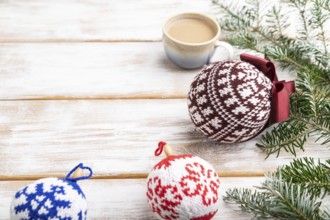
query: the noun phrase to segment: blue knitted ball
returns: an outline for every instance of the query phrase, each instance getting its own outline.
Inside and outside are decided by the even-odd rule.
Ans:
[[[47,178],[41,179],[26,186],[17,192],[11,204],[10,216],[12,220],[31,220],[29,219],[38,220],[36,219],[44,220],[48,219],[67,220],[85,220],[87,217],[87,202],[84,194],[76,182],[76,179],[67,178],[63,179],[57,178]]]

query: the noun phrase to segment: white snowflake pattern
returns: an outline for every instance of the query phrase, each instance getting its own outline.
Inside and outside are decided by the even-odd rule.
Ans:
[[[225,78],[222,78],[217,80],[218,84],[218,86],[223,85],[221,84],[225,84],[229,81]]]
[[[224,70],[220,70],[218,73],[219,77],[221,75],[226,75],[230,72],[229,71],[228,69],[222,69]]]
[[[239,130],[241,131],[237,130],[232,133],[237,136],[240,136],[246,134],[247,131],[248,133],[248,129],[246,129],[242,128],[244,129]]]
[[[237,107],[233,110],[231,111],[235,114],[238,115],[239,113],[243,113],[244,114],[248,111],[250,110],[246,107],[244,106],[240,106],[238,107]]]
[[[222,95],[226,95],[232,92],[232,89],[228,87],[224,88],[220,90],[219,91],[220,94]]]
[[[204,79],[208,76],[206,75],[208,74],[204,73],[199,75],[199,79],[203,80]]]
[[[79,215],[81,220],[86,219],[87,205],[85,198],[80,189],[74,187],[66,180],[54,178],[45,178],[30,184],[16,193],[15,197],[12,201],[11,208],[11,219],[30,219],[31,215],[38,219],[76,219]],[[60,202],[61,206],[53,205]]]
[[[265,97],[267,94],[265,90],[262,90],[258,93],[263,97]]]
[[[198,92],[200,92],[204,90],[205,90],[205,85],[203,84],[199,84],[201,85],[198,85],[196,89],[197,89]]]
[[[191,117],[197,128],[209,138],[223,142],[230,142],[243,141],[248,139],[255,135],[264,125],[269,114],[270,100],[270,90],[272,85],[265,75],[254,66],[246,62],[234,61],[227,61],[222,63],[217,63],[209,70],[206,73],[202,71],[201,75],[205,76],[206,80],[195,80],[194,84],[195,94],[190,95],[193,104],[197,106],[194,111],[190,111]],[[203,83],[203,93],[198,94],[197,88]],[[206,93],[206,97],[202,96]],[[195,123],[197,118],[198,123]]]
[[[263,84],[263,78],[259,77],[258,76],[256,80],[258,84]]]
[[[209,126],[205,124],[205,126],[204,124],[201,128],[207,132],[208,133],[213,133],[214,132],[213,129],[212,130]],[[201,132],[203,133],[202,130]]]
[[[229,106],[236,104],[234,103],[238,103],[238,102],[237,98],[234,97],[230,98],[229,98],[223,102],[225,103],[227,107],[231,107]]]
[[[264,119],[265,117],[269,112],[267,111],[259,111],[257,119],[260,120]]]
[[[213,118],[210,122],[210,123],[214,128],[219,129],[221,126],[222,121],[217,117]]]
[[[213,113],[213,111],[208,105],[208,107],[202,110],[204,115],[207,116]]]
[[[239,72],[238,75],[238,79],[241,80],[244,78],[245,78],[246,74],[242,72]]]
[[[252,97],[248,100],[251,104],[256,105],[261,101],[259,99],[255,97]]]
[[[189,109],[190,113],[192,113],[196,111],[197,109],[197,107],[195,106],[191,106]]]
[[[253,93],[253,92],[248,86],[247,88],[243,88],[243,89],[239,91],[239,93],[244,100],[245,98],[252,95]]]
[[[199,123],[203,121],[203,119],[201,115],[197,112],[196,111],[193,115],[193,120],[194,118],[195,123]]]
[[[201,105],[207,102],[207,100],[206,95],[204,95],[198,98],[197,97],[197,102],[200,106]]]

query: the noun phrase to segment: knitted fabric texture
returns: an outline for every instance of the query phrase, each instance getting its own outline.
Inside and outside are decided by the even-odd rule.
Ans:
[[[272,83],[265,75],[254,66],[246,62],[240,61],[224,61],[222,62],[216,62],[206,66],[202,70],[195,78],[191,85],[188,97],[188,105],[190,116],[197,129],[209,138],[224,143],[232,143],[245,141],[257,135],[266,124],[270,114],[270,103]]]
[[[85,196],[76,181],[90,178],[92,175],[92,170],[88,167],[84,167],[83,164],[79,164],[72,170],[68,174],[65,179],[55,178],[46,178],[38,180],[26,186],[15,194],[11,204],[10,215],[12,220],[54,220],[52,219],[61,220],[85,220],[87,217],[87,204]],[[76,177],[70,178],[71,174],[78,168],[90,172],[87,176]]]
[[[161,219],[176,219],[207,220],[212,218],[218,210],[219,206],[219,193],[220,181],[213,167],[206,161],[198,157],[190,155],[183,155],[175,156],[171,155],[166,158],[156,165],[150,173],[147,180],[147,197],[149,204],[155,214],[156,213]]]

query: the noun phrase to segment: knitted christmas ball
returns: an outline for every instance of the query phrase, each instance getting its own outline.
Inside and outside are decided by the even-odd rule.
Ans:
[[[258,134],[267,122],[270,114],[271,106],[271,96],[272,82],[259,70],[253,65],[249,63],[241,61],[223,61],[209,64],[203,68],[199,74],[195,78],[191,85],[188,97],[188,105],[190,116],[197,129],[209,138],[218,142],[227,143],[241,142],[250,139]]]
[[[46,178],[38,180],[26,186],[17,192],[13,200],[12,199],[10,214],[12,220],[38,220],[36,219],[45,220],[55,219],[60,220],[82,220],[87,218],[87,204],[85,196],[76,181],[90,178],[92,175],[92,170],[88,167],[84,167],[81,163],[69,172],[65,179],[55,178]],[[89,171],[89,176],[70,178],[71,174],[78,169],[85,169]]]
[[[153,169],[149,174],[147,180],[147,199],[152,210],[156,215],[162,219],[174,219],[209,220],[217,213],[220,200],[219,195],[220,180],[214,168],[207,162],[199,157],[187,154],[182,155],[170,155],[155,165]],[[159,149],[169,146],[164,142],[160,142]]]

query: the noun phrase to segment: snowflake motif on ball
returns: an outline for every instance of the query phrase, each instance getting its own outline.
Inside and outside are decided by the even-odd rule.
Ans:
[[[210,169],[206,170],[202,164],[196,162],[192,164],[187,164],[185,168],[188,173],[188,175],[182,177],[180,183],[183,192],[185,196],[193,197],[194,196],[201,196],[203,204],[206,206],[217,203],[218,199],[218,189],[220,185],[220,181],[217,177],[216,171]]]
[[[76,182],[80,180],[88,179],[92,176],[93,172],[91,168],[87,167],[80,163],[70,171],[64,179],[54,178],[44,178],[27,185],[16,193],[12,201],[10,211],[10,219],[15,220],[85,220],[87,217],[87,202],[84,194]],[[82,175],[84,170],[89,172],[87,175]]]
[[[174,219],[207,220],[211,219],[216,214],[219,207],[219,195],[220,181],[217,174],[212,166],[201,158],[185,154],[187,155],[169,155],[155,166],[153,170],[149,173],[147,181],[147,198],[152,211],[156,213],[163,219]]]
[[[77,184],[72,182],[72,183],[62,179],[52,178],[48,178],[46,179],[42,179],[34,183],[27,186],[21,190],[16,193],[15,197],[13,210],[17,214],[15,215],[27,219],[34,219],[36,211],[39,218],[48,219],[56,219],[60,220],[69,219],[85,219],[86,213],[87,215],[87,210],[74,210],[74,206],[72,204],[72,198],[78,199],[82,200],[80,202],[85,200],[85,196]]]
[[[198,131],[199,131],[211,139],[225,143],[229,143],[245,141],[257,135],[267,122],[270,114],[270,95],[272,84],[270,80],[260,71],[254,66],[246,62],[238,61],[225,61],[223,62],[216,62],[204,67],[202,71],[197,75],[191,85],[188,97],[188,104],[190,116]]]
[[[182,197],[177,187],[169,184],[165,185],[163,185],[161,179],[158,177],[153,178],[149,179],[148,184],[148,189],[147,196],[150,202],[152,200],[151,204],[153,212],[157,212],[163,219],[175,219],[179,217],[176,207],[181,204]]]

